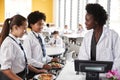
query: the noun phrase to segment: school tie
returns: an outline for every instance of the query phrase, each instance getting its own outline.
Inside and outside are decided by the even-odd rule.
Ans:
[[[28,63],[26,55],[23,47],[21,43],[19,43],[19,45],[22,50],[24,54],[25,62],[25,78],[27,78],[28,70]]]
[[[38,35],[37,39],[38,39],[42,49],[43,56],[45,57],[46,56],[46,52],[45,45],[44,45],[42,40],[40,36]]]
[[[56,40],[54,40],[54,44],[56,44]]]

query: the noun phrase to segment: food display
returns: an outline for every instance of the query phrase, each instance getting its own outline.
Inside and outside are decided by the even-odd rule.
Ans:
[[[39,80],[53,80],[53,75],[51,74],[40,74],[38,77]]]

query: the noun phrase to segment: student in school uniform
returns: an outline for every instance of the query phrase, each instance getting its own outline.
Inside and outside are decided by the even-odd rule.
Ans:
[[[59,36],[59,32],[58,31],[54,31],[52,34],[53,36],[48,43],[49,44],[52,46],[61,47],[63,48],[63,41],[61,37]]]
[[[78,33],[76,34],[82,33],[84,31],[82,26],[83,25],[79,24],[76,32]]]
[[[72,32],[68,27],[68,25],[65,25],[63,30],[63,34],[71,34]]]
[[[51,61],[51,60],[55,61],[53,60],[57,61],[59,59],[54,58],[56,59],[53,59],[50,57],[46,55],[45,45],[43,37],[41,33],[42,29],[43,29],[44,23],[46,19],[46,17],[44,13],[37,11],[33,11],[35,12],[31,12],[28,16],[27,18],[28,20],[28,26],[31,30],[28,34],[26,38],[24,40],[23,44],[26,51],[27,56],[29,64],[33,65],[35,67],[41,69],[39,68],[51,69],[51,66],[47,65],[46,63]]]
[[[1,72],[0,72],[2,75],[0,76],[0,80],[23,80],[27,79],[28,68],[33,71],[37,73],[38,72],[39,72],[41,71],[36,69],[30,65],[28,65],[28,64],[25,52],[23,47],[18,39],[18,38],[22,37],[26,30],[27,22],[26,18],[22,17],[24,16],[18,15],[16,15],[11,18],[6,19],[4,23],[2,31],[0,35],[0,43],[1,49],[0,56]]]

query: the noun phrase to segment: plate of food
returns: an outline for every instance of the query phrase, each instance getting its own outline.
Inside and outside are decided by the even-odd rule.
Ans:
[[[45,73],[42,73],[44,74],[39,74],[34,77],[35,80],[53,80],[57,77],[55,75],[51,74],[47,73],[49,74]]]
[[[63,66],[64,65],[57,62],[51,62],[47,65],[49,65],[53,68],[51,69],[61,69]]]

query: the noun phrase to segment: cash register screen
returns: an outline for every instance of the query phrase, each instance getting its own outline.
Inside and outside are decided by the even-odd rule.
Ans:
[[[85,70],[97,71],[104,71],[104,68],[102,67],[85,67]]]
[[[113,62],[109,61],[95,61],[81,60],[75,60],[74,63],[75,67],[75,71],[84,72],[95,72],[104,73],[109,71],[110,70],[111,70]]]

